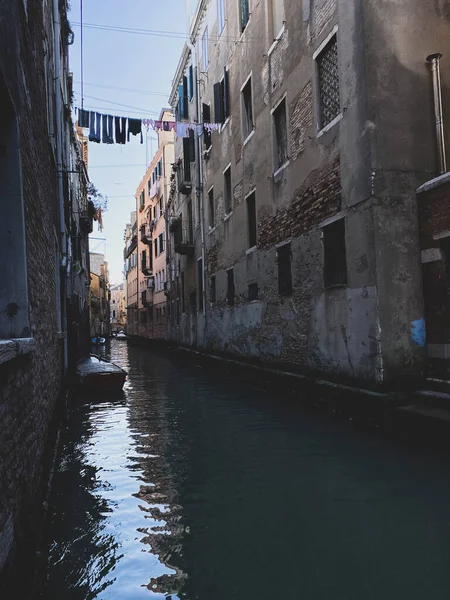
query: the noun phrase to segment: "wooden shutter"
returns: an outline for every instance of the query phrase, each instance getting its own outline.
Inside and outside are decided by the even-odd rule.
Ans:
[[[184,119],[188,119],[189,117],[188,93],[188,81],[186,76],[183,76],[183,93],[184,103],[183,101],[184,109],[184,114],[182,115]]]
[[[211,119],[211,109],[209,105],[203,103],[202,106],[202,111],[203,123],[209,123]],[[211,147],[212,140],[211,139],[211,133],[204,128],[203,130],[204,140],[204,144],[206,148],[207,149]]]
[[[228,71],[225,67],[224,69],[223,92],[223,105],[224,121],[230,114],[229,90],[229,75]]]
[[[177,105],[178,111],[178,116],[180,120],[184,118],[184,110],[185,112],[184,105],[184,93],[183,86],[182,84],[178,86],[178,94],[179,100]]]
[[[216,123],[224,123],[223,111],[223,107],[221,89],[221,82],[214,84],[213,88],[214,94],[214,118]]]
[[[189,80],[189,100],[192,100],[194,93],[194,87],[193,72],[193,68],[192,64],[189,68],[188,76]]]
[[[195,160],[195,138],[194,131],[191,129],[189,132],[189,152],[190,162],[194,162]]]

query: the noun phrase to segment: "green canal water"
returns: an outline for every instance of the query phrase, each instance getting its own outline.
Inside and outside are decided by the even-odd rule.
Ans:
[[[375,432],[362,431],[346,423],[307,412],[298,403],[208,370],[200,365],[115,341],[107,355],[130,373],[122,397],[93,403],[86,398],[73,399],[63,428],[50,508],[49,554],[44,599],[55,599],[285,600],[441,600],[450,597],[450,462],[440,455],[389,441]]]

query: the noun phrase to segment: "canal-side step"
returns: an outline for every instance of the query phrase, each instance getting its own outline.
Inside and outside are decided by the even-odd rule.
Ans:
[[[442,408],[436,408],[419,405],[415,405],[402,406],[397,408],[397,410],[403,413],[414,415],[444,422],[450,423],[450,410],[440,409]]]
[[[450,393],[428,389],[422,389],[424,390],[419,390],[413,393],[411,397],[414,403],[425,407],[441,409],[450,411]]]

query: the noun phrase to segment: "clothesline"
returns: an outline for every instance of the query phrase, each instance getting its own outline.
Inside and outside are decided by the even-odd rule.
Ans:
[[[89,129],[88,139],[92,142],[110,144],[123,144],[130,141],[130,135],[140,135],[140,142],[143,143],[142,126],[147,127],[147,132],[151,126],[155,131],[174,131],[178,137],[189,137],[193,135],[201,136],[206,132],[209,134],[213,131],[220,129],[220,124],[216,123],[207,123],[181,122],[147,119],[139,119],[127,117],[115,116],[108,114],[104,114],[93,111],[88,111],[80,108],[76,108],[78,115],[78,125],[82,128]]]

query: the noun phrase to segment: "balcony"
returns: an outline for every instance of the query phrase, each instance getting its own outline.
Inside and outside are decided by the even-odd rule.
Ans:
[[[153,305],[152,301],[150,292],[149,292],[146,290],[145,290],[141,292],[141,302],[143,307],[148,307]]]
[[[132,236],[129,242],[124,251],[124,259],[126,260],[132,253],[135,250],[137,246],[137,235],[132,235]]]
[[[93,217],[89,216],[88,211],[84,211],[80,213],[80,228],[82,233],[86,235],[87,235],[93,232]]]
[[[178,188],[179,192],[186,195],[190,194],[192,190],[191,171],[191,166],[188,160],[185,159],[179,163],[177,169],[178,184]]]
[[[141,259],[141,272],[146,276],[152,276],[153,274],[152,264],[150,264],[150,262],[147,257],[146,259]]]
[[[140,241],[145,244],[150,245],[151,245],[152,241],[152,237],[151,232],[149,226],[145,223],[141,225],[140,230]]]
[[[174,237],[174,244],[175,252],[181,255],[190,255],[194,253],[195,249],[192,224],[183,227],[181,216],[171,221],[170,230]]]

